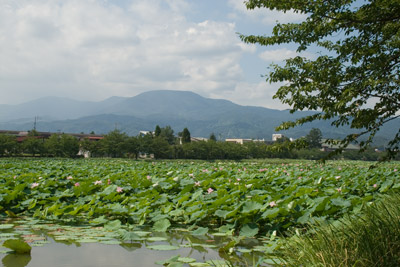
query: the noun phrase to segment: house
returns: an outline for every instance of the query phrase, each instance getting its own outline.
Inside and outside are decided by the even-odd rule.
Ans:
[[[272,134],[272,141],[275,142],[279,139],[286,137],[282,134]]]
[[[204,141],[208,141],[208,139],[207,138],[199,137],[191,137],[191,142],[197,142]]]
[[[244,143],[253,142],[253,140],[251,139],[225,139],[226,142],[241,144],[243,145]]]
[[[155,132],[153,131],[139,131],[139,136],[143,136],[151,134],[149,135],[155,135]]]

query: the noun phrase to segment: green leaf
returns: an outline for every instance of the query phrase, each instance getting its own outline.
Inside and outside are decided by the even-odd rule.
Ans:
[[[192,231],[192,235],[205,235],[208,231],[209,230],[206,226],[206,228],[200,227],[198,228],[194,231]]]
[[[99,225],[107,223],[109,221],[105,218],[104,214],[103,216],[101,216],[95,219],[90,221],[91,224]]]
[[[331,203],[336,206],[345,207],[349,207],[351,206],[351,202],[348,200],[344,200],[343,198],[337,197],[339,198],[333,198],[331,199]]]
[[[162,265],[166,265],[173,262],[177,262],[180,256],[181,255],[176,255],[178,256],[173,256],[170,258],[166,260],[154,262],[157,264]]]
[[[134,232],[129,232],[128,231],[124,232],[121,236],[122,240],[127,241],[138,241],[142,240],[142,237],[138,235],[138,234]]]
[[[379,190],[379,192],[383,193],[388,191],[391,186],[392,186],[393,182],[393,180],[386,180],[381,186]]]
[[[146,240],[152,242],[162,241],[166,241],[169,240],[165,237],[148,237],[150,238],[146,238]]]
[[[153,225],[153,230],[157,232],[165,232],[171,225],[170,221],[167,219],[163,219],[158,221]]]
[[[3,246],[10,249],[14,251],[18,254],[30,254],[31,250],[32,249],[30,245],[23,241],[18,239],[8,239],[10,240],[6,240],[3,244]]]
[[[278,216],[280,211],[280,209],[278,208],[271,208],[273,209],[268,209],[260,216],[264,219],[267,218],[272,219]]]
[[[117,186],[118,185],[110,185],[108,186],[99,194],[103,196],[107,196],[111,194],[112,193],[116,192]]]
[[[10,229],[14,227],[14,224],[0,224],[0,229]]]
[[[243,206],[243,207],[242,213],[250,213],[254,211],[257,211],[261,209],[263,205],[257,202],[251,201],[246,201]]]
[[[113,231],[117,230],[121,228],[121,221],[119,220],[115,220],[111,221],[105,224],[104,227],[107,230]]]
[[[242,236],[249,237],[253,237],[258,234],[259,229],[257,225],[258,224],[252,223],[248,223],[250,224],[245,224],[241,229],[239,235]]]
[[[146,246],[146,248],[154,250],[167,251],[172,250],[176,250],[180,248],[179,246],[163,245],[154,245],[150,246]]]
[[[226,218],[226,217],[230,212],[231,211],[221,210],[216,210],[215,213],[215,215],[222,218]]]
[[[194,263],[189,263],[189,266],[194,267],[209,267],[214,266],[216,265],[211,265],[207,263],[197,262],[192,262]]]
[[[311,212],[307,212],[305,213],[300,217],[297,219],[297,222],[301,224],[305,224],[309,222],[311,218]]]
[[[196,262],[196,259],[188,257],[180,257],[179,256],[178,261],[184,263],[189,263]]]

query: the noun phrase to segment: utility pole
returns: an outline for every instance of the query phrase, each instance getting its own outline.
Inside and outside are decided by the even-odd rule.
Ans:
[[[33,129],[36,130],[37,122],[39,119],[39,117],[37,116],[35,116],[34,121],[34,125]]]

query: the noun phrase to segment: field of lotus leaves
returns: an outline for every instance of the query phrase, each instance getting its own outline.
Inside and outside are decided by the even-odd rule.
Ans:
[[[223,161],[219,162],[185,161],[140,161],[117,159],[91,159],[87,160],[51,159],[0,159],[0,211],[3,221],[8,221],[15,217],[55,223],[62,225],[86,225],[100,227],[118,232],[111,243],[129,239],[134,240],[140,238],[139,226],[145,228],[151,232],[168,232],[178,229],[184,229],[194,236],[232,236],[231,242],[225,243],[221,249],[231,253],[239,242],[233,237],[246,238],[272,239],[277,235],[283,235],[290,229],[301,229],[313,220],[334,220],[352,212],[357,212],[366,204],[378,198],[382,194],[400,188],[400,166],[398,162],[385,163],[369,169],[372,164],[367,162],[331,161],[323,165],[317,162],[305,161],[245,161],[239,162]],[[136,232],[128,230],[136,228]]]

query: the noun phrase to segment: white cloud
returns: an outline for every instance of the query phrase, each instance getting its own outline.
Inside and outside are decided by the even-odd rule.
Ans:
[[[286,48],[279,48],[281,49],[277,49],[267,50],[259,54],[259,57],[264,60],[270,62],[280,62],[286,60],[284,59],[292,58],[298,56],[307,57],[305,58],[311,59],[315,56],[309,52],[305,52],[299,53],[294,50],[290,50]]]
[[[262,9],[257,8],[252,10],[248,10],[243,0],[228,0],[230,6],[238,13],[232,14],[233,17],[237,17],[241,15],[245,15],[247,17],[260,22],[266,25],[274,25],[278,21],[282,23],[298,22],[304,20],[307,16],[304,14],[296,13],[292,11],[284,12],[277,11],[273,11],[265,8],[260,8]]]
[[[187,15],[195,3],[182,0],[131,0],[127,6],[117,6],[115,1],[97,0],[0,0],[0,92],[2,96],[0,103],[16,103],[50,95],[61,96],[85,100],[101,100],[114,95],[123,96],[132,96],[145,91],[161,89],[184,90],[194,91],[206,97],[225,98],[244,105],[256,105],[283,109],[278,100],[271,102],[277,85],[246,81],[246,74],[240,65],[243,55],[256,57],[256,45],[245,44],[239,40],[235,23],[209,20],[193,22]],[[264,51],[260,56],[263,60],[269,55]],[[262,19],[262,10],[254,18]],[[242,9],[237,5],[238,11],[248,12]],[[230,1],[234,4],[239,1]]]
[[[54,95],[97,100],[114,95],[131,96],[150,89],[175,89],[196,91],[206,96],[213,91],[232,87],[244,76],[239,61],[243,52],[254,52],[255,48],[250,45],[243,45],[237,37],[234,24],[225,22],[205,21],[198,23],[191,22],[184,16],[190,5],[184,1],[163,1],[159,0],[143,1],[132,1],[131,5],[125,9],[116,5],[111,1],[75,0],[28,0],[16,3],[12,1],[3,1],[0,10],[0,56],[2,60],[0,67],[0,90],[7,102],[17,102],[48,95]]]
[[[211,94],[213,98],[221,98],[230,100],[233,102],[243,105],[258,106],[281,110],[289,108],[289,105],[283,104],[278,100],[272,98],[278,89],[283,83],[270,84],[264,81],[261,82],[257,83],[240,82],[236,84],[233,90],[223,91]]]

